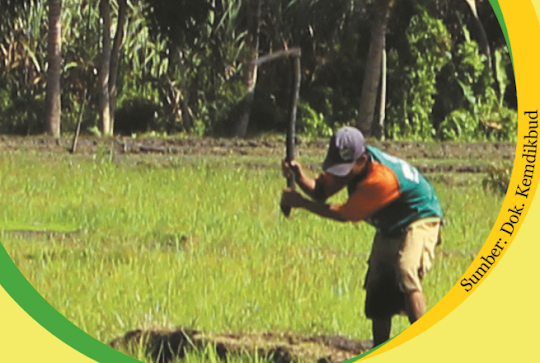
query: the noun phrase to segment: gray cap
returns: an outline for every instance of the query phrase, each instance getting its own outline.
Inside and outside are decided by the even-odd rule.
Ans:
[[[343,127],[336,131],[330,140],[328,152],[322,167],[325,172],[338,176],[345,176],[350,172],[358,159],[365,151],[365,140],[363,134],[357,129],[353,127]]]

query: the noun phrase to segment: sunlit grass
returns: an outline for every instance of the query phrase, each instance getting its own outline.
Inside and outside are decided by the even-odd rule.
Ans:
[[[107,154],[90,158],[21,152],[6,152],[0,158],[0,240],[24,275],[42,296],[71,321],[99,340],[107,342],[131,329],[184,326],[210,332],[234,332],[287,331],[305,334],[339,334],[359,339],[371,339],[371,325],[362,312],[365,295],[362,285],[374,230],[365,224],[343,224],[322,219],[303,211],[294,211],[289,219],[282,216],[278,204],[284,182],[279,171],[279,161],[261,157],[253,167],[254,158],[218,158],[168,157],[167,162],[154,166],[149,162],[111,162]],[[483,192],[479,183],[458,187],[437,182],[435,186],[442,202],[449,223],[433,271],[426,277],[425,286],[429,307],[433,306],[453,286],[484,242],[496,218],[502,199]],[[405,318],[396,318],[393,335],[409,326]],[[213,361],[210,356],[200,353],[196,361]]]

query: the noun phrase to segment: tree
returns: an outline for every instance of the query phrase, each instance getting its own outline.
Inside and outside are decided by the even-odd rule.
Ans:
[[[475,0],[465,0],[471,11],[473,15],[475,27],[476,28],[477,38],[478,43],[481,53],[485,55],[487,59],[486,60],[487,66],[491,68],[491,52],[486,32],[482,23],[479,17]]]
[[[392,139],[403,138],[422,140],[431,138],[436,131],[434,114],[433,110],[438,91],[437,84],[445,88],[449,88],[441,76],[441,70],[444,66],[452,61],[452,44],[450,34],[442,21],[431,16],[428,9],[418,6],[415,10],[415,14],[408,20],[408,25],[401,28],[402,37],[399,50],[389,49],[389,80],[388,119],[385,125],[385,135]],[[447,95],[447,99],[462,99],[459,88]]]
[[[383,47],[382,56],[381,69],[382,73],[381,78],[381,85],[380,89],[379,108],[378,131],[380,140],[385,140],[384,124],[385,118],[386,94],[386,82],[387,66],[386,51]]]
[[[101,53],[99,65],[99,103],[100,125],[102,133],[106,136],[111,136],[113,132],[111,125],[110,93],[109,90],[110,68],[111,60],[111,29],[110,7],[109,0],[100,0],[100,15],[102,23],[102,36]]]
[[[60,137],[61,117],[61,86],[60,82],[61,72],[61,16],[62,0],[49,0],[49,14],[48,12],[49,26],[47,56],[48,64],[46,94],[46,133],[55,137]]]
[[[373,14],[374,19],[372,27],[370,44],[367,62],[365,70],[359,112],[357,120],[357,127],[367,136],[371,135],[373,121],[379,85],[381,77],[382,52],[385,47],[385,42],[387,25],[391,10],[394,4],[395,0],[380,0],[374,6]]]
[[[190,105],[190,101],[196,102],[198,97],[192,97],[193,93],[207,94],[190,84],[192,80],[195,84],[198,71],[208,70],[207,65],[201,64],[209,54],[216,53],[213,49],[219,41],[212,26],[211,18],[218,22],[219,8],[226,7],[225,1],[207,0],[198,1],[186,0],[145,0],[145,9],[146,17],[149,21],[149,29],[152,35],[157,38],[166,39],[169,56],[169,71],[166,79],[168,89],[173,87],[171,85],[178,83],[179,88],[172,99],[179,101],[182,118],[183,130],[190,132],[193,126],[193,113]],[[174,79],[179,73],[179,81]],[[215,69],[221,65],[215,64]],[[208,80],[204,80],[208,86]]]
[[[118,0],[118,12],[117,27],[113,42],[111,42],[111,12],[109,0],[100,0],[100,17],[102,21],[101,53],[100,60],[99,95],[100,123],[102,132],[106,136],[112,136],[114,132],[114,115],[116,107],[116,96],[118,72],[121,53],[121,49],[124,37],[125,27],[127,20],[127,0]]]
[[[118,7],[119,5],[118,14],[117,27],[111,51],[110,66],[110,76],[108,84],[109,92],[109,97],[110,127],[111,135],[114,131],[114,115],[116,107],[116,96],[118,72],[121,53],[121,49],[125,32],[125,27],[127,20],[127,0],[118,0]]]
[[[249,1],[246,5],[248,9],[247,14],[248,33],[246,42],[247,50],[247,55],[244,62],[244,80],[247,91],[247,93],[242,102],[242,107],[243,109],[235,129],[234,136],[241,137],[245,137],[246,135],[249,122],[251,107],[253,102],[257,76],[257,66],[253,64],[253,61],[257,59],[259,48],[260,19],[261,11],[261,6],[262,0],[255,1]]]
[[[103,115],[108,113],[108,134],[119,132],[126,134],[151,130],[223,136],[244,135],[246,128],[255,132],[284,130],[292,85],[288,63],[281,61],[255,70],[250,61],[260,54],[266,54],[292,47],[302,48],[302,97],[298,106],[298,132],[320,136],[341,125],[359,122],[360,98],[370,115],[360,117],[362,122],[377,123],[378,106],[386,107],[385,136],[391,138],[421,139],[439,136],[439,126],[452,111],[475,106],[481,117],[487,95],[496,85],[497,106],[516,108],[512,82],[507,88],[504,79],[513,79],[510,58],[498,21],[487,1],[411,0],[303,0],[299,1],[283,0],[144,0],[140,1],[114,0],[89,1],[63,0],[62,5],[61,128],[72,130],[80,116],[83,132],[104,128]],[[46,130],[48,96],[47,72],[54,70],[54,62],[48,62],[47,41],[49,0],[0,0],[0,119],[0,132],[30,134]],[[475,5],[492,52],[492,71],[481,66],[486,59],[484,55],[477,56],[471,39],[481,42],[471,5]],[[386,102],[379,100],[381,60],[372,56],[386,48],[388,52],[388,93]],[[482,68],[480,81],[462,83],[467,74],[477,73]],[[256,89],[251,108],[248,102],[256,81]],[[469,86],[473,87],[475,98],[467,98]],[[377,125],[373,124],[364,131],[374,133]],[[100,95],[110,101],[99,103]],[[488,82],[490,77],[498,81],[493,85]],[[460,82],[447,83],[453,77]],[[471,37],[463,35],[470,28]],[[102,113],[102,105],[110,110]]]

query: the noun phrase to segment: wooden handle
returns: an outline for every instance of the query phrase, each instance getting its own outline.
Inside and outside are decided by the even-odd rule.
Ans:
[[[299,93],[301,80],[300,53],[299,49],[294,55],[292,61],[294,80],[294,88],[292,94],[289,125],[287,133],[286,146],[286,161],[290,163],[295,158],[295,129],[297,109],[297,104],[299,97]],[[291,177],[287,179],[287,186],[291,189],[295,190],[295,176],[294,173]],[[285,216],[289,217],[291,210],[290,206],[281,206],[282,211]]]
[[[288,217],[290,216],[291,208],[290,206],[282,205],[280,205],[282,213],[286,216],[284,217]]]
[[[301,56],[301,52],[300,48],[291,48],[291,49],[280,51],[260,57],[254,61],[253,62],[254,64],[258,66],[271,61],[278,59],[289,57],[295,57],[299,58]]]
[[[290,112],[289,117],[289,124],[287,129],[286,148],[286,161],[290,162],[294,159],[295,149],[295,127],[298,101],[301,82],[301,66],[300,62],[301,54],[301,49],[297,47],[277,52],[259,58],[253,62],[257,66],[274,60],[288,57],[292,58],[293,82],[293,88],[291,96]],[[291,210],[290,206],[281,205],[281,210],[286,217],[289,217]],[[293,176],[287,179],[287,187],[294,189],[295,185],[295,180]]]

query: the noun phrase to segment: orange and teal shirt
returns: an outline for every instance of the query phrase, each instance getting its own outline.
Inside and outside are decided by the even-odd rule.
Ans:
[[[388,154],[373,146],[367,146],[366,150],[370,160],[364,172],[351,180],[334,176],[324,172],[316,179],[315,194],[315,199],[323,201],[345,187],[348,189],[349,197],[346,203],[338,207],[338,211],[344,221],[365,221],[377,228],[383,235],[394,236],[403,233],[410,224],[422,218],[433,217],[443,218],[442,207],[432,186],[417,169],[403,160]]]

